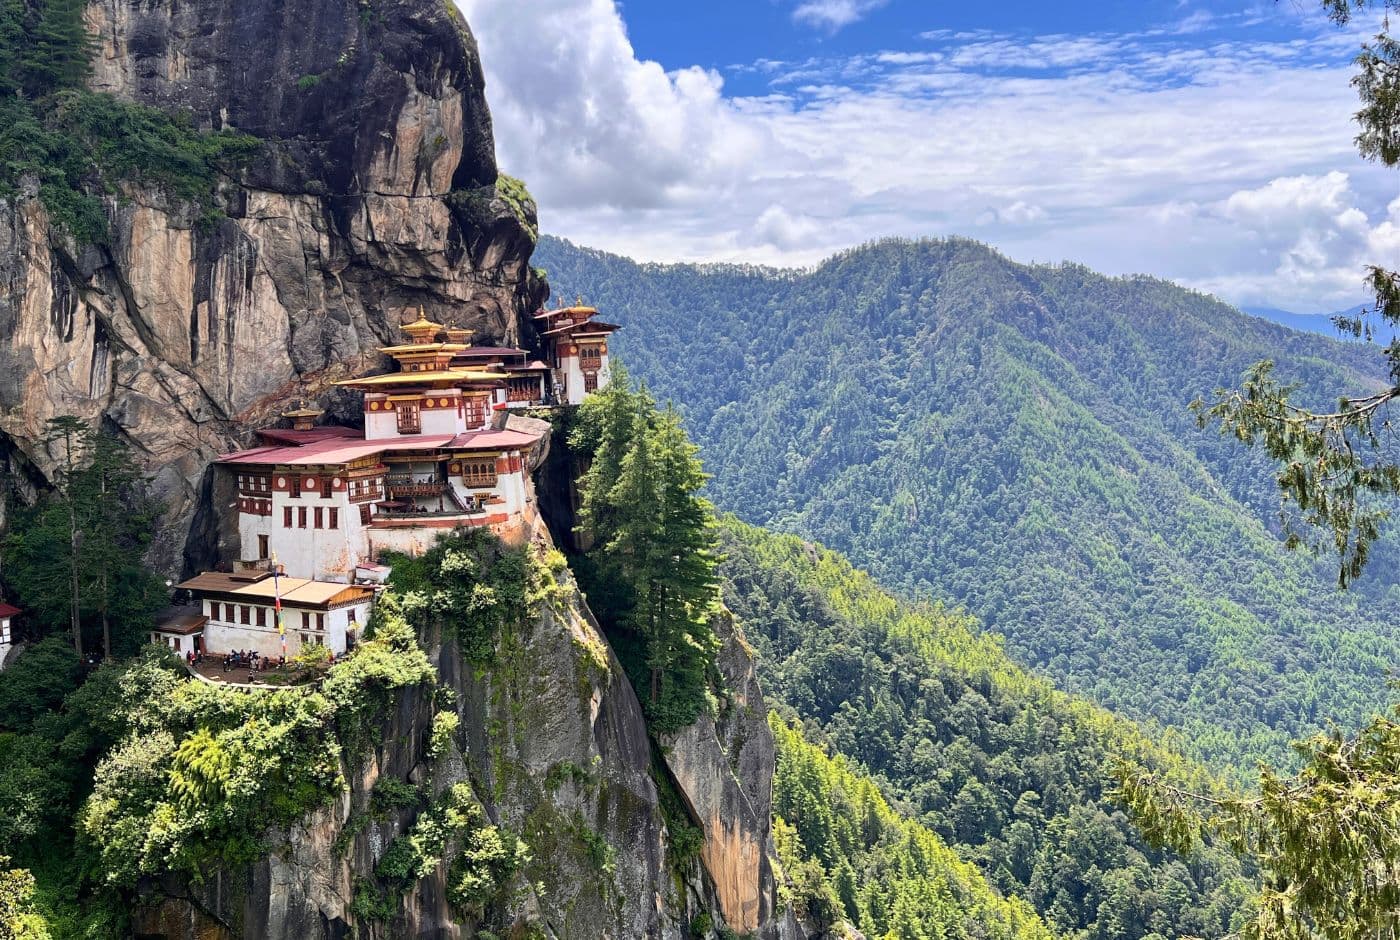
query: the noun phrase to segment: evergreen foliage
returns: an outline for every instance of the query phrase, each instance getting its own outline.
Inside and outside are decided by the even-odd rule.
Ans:
[[[441,536],[432,548],[417,558],[390,552],[381,560],[392,566],[391,584],[401,600],[402,612],[421,634],[434,626],[456,640],[468,660],[479,666],[487,666],[494,660],[496,639],[502,630],[535,615],[540,603],[552,592],[556,580],[531,546],[508,546],[487,529],[463,527]]]
[[[176,199],[195,204],[199,215],[207,218],[217,214],[214,192],[221,172],[254,152],[257,140],[229,130],[202,134],[186,118],[85,90],[93,44],[84,24],[82,0],[0,0],[0,199],[17,194],[25,178],[34,179],[50,216],[80,243],[107,241],[107,222],[101,198],[116,193],[121,181],[135,181],[158,187]]]
[[[1260,771],[1258,796],[1225,798],[1192,792],[1126,761],[1118,765],[1123,800],[1154,841],[1188,851],[1206,837],[1216,837],[1259,865],[1264,880],[1256,910],[1240,933],[1249,940],[1389,940],[1400,934],[1400,758],[1400,714],[1375,717],[1356,737],[1346,737],[1336,731],[1296,745],[1305,762],[1295,776],[1284,776],[1266,767]]]
[[[674,409],[659,410],[645,388],[634,390],[624,369],[615,366],[610,384],[581,405],[569,439],[571,448],[590,463],[578,484],[582,493],[581,528],[593,545],[579,573],[593,608],[608,626],[616,649],[641,698],[652,729],[663,734],[691,724],[710,706],[718,642],[710,622],[718,600],[713,510],[699,493],[707,477]]]
[[[956,940],[974,938],[993,940],[1050,940],[1054,935],[1025,901],[1000,897],[975,867],[959,858],[935,833],[896,814],[870,779],[860,774],[838,755],[835,759],[804,739],[799,730],[770,715],[777,757],[774,785],[775,834],[781,863],[793,883],[791,902],[811,922],[830,929],[843,916],[869,937],[897,940]]]
[[[1292,775],[1261,767],[1257,797],[1226,797],[1187,789],[1125,759],[1118,767],[1124,801],[1155,840],[1182,847],[1194,844],[1205,834],[1221,836],[1239,855],[1259,865],[1263,883],[1256,912],[1240,933],[1249,940],[1392,940],[1400,931],[1400,711],[1374,717],[1353,737],[1334,730],[1296,744],[1302,767]],[[1202,425],[1218,422],[1223,434],[1260,448],[1278,467],[1276,482],[1286,504],[1296,506],[1306,526],[1288,529],[1289,545],[1326,546],[1336,553],[1339,584],[1354,587],[1373,556],[1400,491],[1400,462],[1394,447],[1391,411],[1400,391],[1400,341],[1392,340],[1384,351],[1389,371],[1385,382],[1358,386],[1362,391],[1341,396],[1337,405],[1320,408],[1296,397],[1303,384],[1286,386],[1274,378],[1276,363],[1265,359],[1252,368],[1239,392],[1220,391],[1214,404],[1195,403]],[[1400,44],[1390,33],[1389,14],[1400,9],[1396,0],[1323,0],[1323,7],[1339,25],[1346,25],[1354,13],[1371,8],[1384,11],[1380,34],[1361,48],[1355,82],[1362,101],[1357,142],[1362,154],[1393,168],[1400,163]],[[1378,303],[1368,316],[1337,319],[1357,336],[1372,337],[1371,314],[1393,326],[1400,322],[1400,273],[1377,264],[1369,272]]]
[[[49,940],[50,933],[44,919],[34,910],[33,901],[35,879],[27,870],[9,868],[10,859],[0,855],[0,936],[10,940]]]
[[[1115,800],[1108,761],[1119,754],[1187,787],[1215,792],[1210,778],[1131,724],[1085,701],[1065,695],[1010,661],[998,637],[980,631],[970,618],[939,606],[901,604],[834,552],[726,519],[723,529],[725,601],[741,619],[755,650],[765,693],[802,721],[808,735],[864,767],[901,809],[978,867],[1001,894],[1027,900],[1057,934],[1088,940],[1121,940],[1152,936],[1223,936],[1251,892],[1231,854],[1211,843],[1184,858],[1146,844]],[[841,894],[835,855],[819,859]],[[782,804],[785,781],[780,774],[776,799]],[[846,910],[862,909],[847,896]]]
[[[51,420],[48,441],[59,462],[55,490],[43,495],[34,507],[19,511],[0,550],[6,579],[26,609],[26,615],[44,631],[67,629],[78,654],[89,648],[85,637],[95,634],[105,657],[132,654],[145,641],[154,612],[165,602],[165,588],[143,564],[154,530],[160,507],[149,497],[143,475],[131,450],[119,439],[68,416]]]
[[[250,692],[184,679],[157,656],[148,655],[122,674],[121,742],[97,765],[92,793],[79,815],[80,844],[86,848],[104,885],[130,889],[141,876],[173,872],[198,881],[215,865],[238,866],[265,852],[264,832],[287,826],[339,795],[345,786],[341,766],[367,742],[368,725],[399,689],[435,681],[436,674],[403,618],[391,613],[378,619],[374,632],[347,661],[332,667],[320,691],[297,689]]]
[[[717,265],[642,265],[545,237],[536,253],[559,292],[583,294],[624,326],[613,345],[659,397],[675,400],[713,475],[707,493],[723,511],[831,545],[908,597],[948,598],[1006,637],[1010,653],[1070,690],[1136,719],[1152,719],[1184,731],[1191,751],[1219,766],[1249,770],[1256,759],[1289,760],[1288,742],[1333,720],[1358,724],[1390,698],[1383,679],[1400,656],[1400,592],[1393,577],[1400,554],[1382,544],[1376,574],[1362,580],[1356,597],[1338,596],[1331,565],[1286,551],[1278,532],[1278,502],[1264,459],[1197,427],[1188,405],[1204,391],[1234,383],[1257,360],[1271,356],[1319,402],[1383,376],[1381,358],[1366,346],[1295,333],[1157,279],[1101,277],[1080,266],[1020,266],[971,241],[880,241],[801,272]]]

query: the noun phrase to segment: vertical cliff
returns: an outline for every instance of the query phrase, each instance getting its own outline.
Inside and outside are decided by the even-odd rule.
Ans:
[[[454,6],[441,0],[195,0],[183,3],[94,0],[86,12],[97,43],[91,87],[129,101],[182,112],[201,130],[235,129],[261,141],[255,155],[218,186],[215,213],[189,206],[154,185],[128,182],[103,198],[110,233],[107,245],[78,244],[51,220],[32,180],[0,205],[0,461],[23,486],[0,496],[11,501],[48,478],[54,463],[41,441],[46,420],[60,414],[82,415],[124,435],[150,466],[169,517],[152,561],[170,571],[208,561],[209,523],[197,515],[208,459],[238,443],[293,396],[326,396],[329,381],[368,366],[407,310],[423,305],[434,318],[476,329],[484,340],[520,341],[524,312],[541,301],[545,288],[527,265],[535,236],[534,207],[516,186],[500,186],[476,43]]]
[[[536,234],[535,208],[518,184],[498,176],[476,45],[452,2],[428,0],[91,0],[85,18],[96,41],[90,88],[124,101],[182,114],[201,132],[232,130],[251,138],[252,157],[231,166],[197,205],[140,176],[97,182],[107,237],[80,241],[56,218],[32,176],[0,201],[0,469],[7,473],[0,514],[44,488],[56,465],[43,440],[48,418],[75,414],[124,436],[145,461],[168,512],[151,561],[171,573],[215,561],[220,516],[230,500],[207,469],[214,455],[243,443],[296,397],[342,406],[333,381],[377,366],[377,347],[397,341],[397,325],[422,306],[433,319],[474,329],[483,342],[529,343],[529,317],[547,289],[528,265]],[[167,938],[513,937],[557,940],[716,937],[721,926],[768,940],[795,940],[800,930],[780,909],[769,852],[773,750],[748,655],[736,629],[727,632],[724,665],[733,694],[728,710],[656,748],[634,692],[566,568],[559,566],[545,602],[495,639],[489,666],[465,659],[448,623],[421,634],[439,681],[399,690],[370,747],[344,756],[345,791],[289,829],[264,832],[268,852],[254,864],[142,882],[133,908],[139,936]],[[434,864],[400,865],[414,838],[434,844]],[[514,836],[528,846],[528,858],[509,858]]]
[[[406,692],[379,726],[376,743],[365,759],[347,756],[349,788],[333,806],[316,813],[290,832],[269,834],[270,854],[245,870],[210,873],[200,885],[172,881],[149,888],[137,912],[140,935],[165,940],[254,937],[276,940],[486,936],[559,940],[711,940],[722,926],[761,940],[799,940],[802,931],[778,905],[768,855],[773,745],[756,693],[751,660],[736,630],[726,630],[722,668],[738,695],[719,727],[708,718],[666,744],[672,779],[653,755],[639,702],[566,569],[555,569],[552,595],[534,614],[496,638],[489,668],[468,663],[451,637],[428,637],[440,685]],[[454,893],[461,871],[445,854],[426,876],[396,887],[382,877],[396,841],[422,831],[435,803],[464,783],[489,823],[524,840],[530,858],[479,913],[464,913]],[[449,745],[433,748],[435,717],[447,701],[459,720]],[[683,807],[701,809],[705,837],[698,855],[680,845],[694,829]],[[378,795],[412,786],[418,801],[384,809]]]

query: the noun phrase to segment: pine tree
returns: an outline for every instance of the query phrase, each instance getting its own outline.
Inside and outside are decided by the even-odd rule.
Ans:
[[[93,40],[87,30],[84,16],[85,0],[41,0],[36,15],[32,16],[28,44],[20,47],[19,68],[25,91],[34,98],[59,90],[81,87],[89,74]]]
[[[611,381],[605,388],[587,398],[579,408],[577,421],[569,442],[576,451],[591,455],[589,467],[578,483],[583,497],[579,515],[579,531],[586,536],[605,542],[610,539],[616,527],[616,507],[613,501],[613,488],[620,476],[622,461],[636,435],[639,412],[637,394],[633,392],[626,370],[619,365],[613,368]]]
[[[657,674],[675,675],[684,688],[704,687],[706,666],[713,660],[713,650],[706,648],[714,639],[708,621],[718,597],[716,542],[711,505],[699,495],[707,477],[698,458],[698,448],[689,442],[676,413],[671,407],[657,416],[652,424],[660,483],[660,524],[655,551],[662,564],[658,603],[651,635],[651,657]],[[659,689],[653,688],[653,704],[659,699]]]
[[[101,628],[104,655],[110,657],[119,638],[128,641],[145,632],[150,617],[163,601],[162,585],[142,564],[159,508],[146,496],[143,478],[130,450],[116,438],[94,430],[78,418],[64,417],[52,420],[46,440],[58,465],[54,490],[19,518],[4,544],[5,571],[30,615],[44,628],[69,630],[78,656],[84,655],[84,618],[96,618]],[[126,627],[121,636],[114,639],[114,627]]]
[[[665,566],[667,561],[661,541],[664,529],[662,510],[663,483],[648,419],[654,406],[644,390],[636,395],[635,427],[637,431],[620,463],[620,471],[608,501],[613,514],[613,531],[605,547],[632,599],[631,626],[644,641],[649,678],[649,700],[653,705],[658,701],[664,660],[658,654],[658,633],[665,603]]]

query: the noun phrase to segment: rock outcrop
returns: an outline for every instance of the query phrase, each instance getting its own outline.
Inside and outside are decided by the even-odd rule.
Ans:
[[[676,862],[640,704],[566,571],[559,595],[525,626],[498,637],[494,666],[478,670],[463,661],[454,641],[437,640],[433,653],[443,687],[452,690],[460,725],[452,751],[432,761],[424,756],[437,704],[426,690],[407,694],[381,727],[373,754],[349,775],[353,787],[338,803],[271,841],[282,846],[245,871],[212,873],[199,887],[167,883],[151,894],[137,919],[140,935],[163,940],[256,937],[272,940],[323,940],[353,936],[370,938],[499,936],[559,940],[710,940],[721,925],[762,940],[799,940],[801,933],[790,916],[775,913],[775,890],[765,857],[770,825],[766,809],[774,749],[760,704],[743,699],[757,690],[747,652],[735,634],[727,635],[722,665],[739,696],[720,726],[706,718],[667,745],[684,801],[700,809],[743,802],[743,812],[707,820],[703,859]],[[440,869],[393,900],[391,917],[370,920],[356,910],[355,898],[392,842],[413,824],[415,813],[405,809],[370,818],[366,814],[375,784],[389,778],[441,791],[455,782],[469,781],[491,821],[525,838],[532,856],[516,887],[475,922],[455,915],[448,900],[447,872]]]
[[[334,406],[329,382],[377,363],[376,348],[397,339],[395,326],[420,306],[446,322],[476,329],[485,341],[519,342],[525,318],[546,290],[527,265],[534,239],[534,207],[513,188],[500,188],[476,43],[453,5],[439,0],[332,0],[147,2],[92,0],[86,14],[98,42],[92,87],[135,102],[187,112],[202,129],[232,128],[262,139],[261,149],[217,197],[225,217],[212,222],[156,189],[131,184],[107,200],[110,246],[79,245],[53,226],[33,187],[15,199],[0,200],[0,454],[12,477],[42,487],[55,463],[42,442],[46,420],[59,414],[78,415],[121,433],[147,462],[169,514],[151,561],[171,573],[209,561],[208,530],[193,523],[210,457],[245,442],[251,428],[267,422],[291,397],[319,398]]]
[[[30,501],[52,478],[56,460],[44,444],[46,421],[61,414],[81,416],[125,437],[148,466],[168,513],[150,561],[171,574],[218,561],[222,510],[233,497],[207,467],[299,397],[347,413],[333,381],[380,366],[377,348],[398,340],[397,326],[423,306],[433,319],[476,330],[481,342],[530,343],[529,317],[547,289],[528,265],[535,238],[535,208],[515,183],[499,181],[476,44],[452,3],[432,0],[90,0],[86,17],[98,41],[92,87],[133,102],[186,112],[202,130],[235,129],[260,140],[258,154],[218,188],[214,217],[153,188],[131,183],[105,200],[110,239],[100,246],[78,244],[52,222],[32,180],[0,205],[0,466],[10,484],[0,495],[0,529],[10,501]],[[733,700],[719,720],[704,719],[656,751],[634,692],[567,571],[559,573],[560,593],[523,627],[498,638],[495,666],[480,670],[464,662],[454,640],[427,639],[459,721],[453,747],[430,758],[425,744],[444,699],[423,688],[401,696],[368,757],[347,759],[345,795],[289,832],[270,833],[271,853],[246,869],[210,872],[200,883],[147,884],[137,920],[141,936],[186,940],[245,936],[281,940],[479,936],[568,940],[713,937],[721,925],[766,940],[797,940],[799,929],[779,908],[769,850],[773,750],[750,660],[736,629],[727,631],[722,662]],[[513,890],[477,916],[463,916],[450,902],[450,872],[440,869],[387,900],[374,892],[377,866],[390,845],[416,823],[423,806],[370,810],[376,785],[389,779],[437,798],[449,787],[468,785],[491,822],[522,836],[533,855]],[[544,474],[541,504],[568,501],[572,482]],[[679,834],[704,829],[699,855],[674,850]]]

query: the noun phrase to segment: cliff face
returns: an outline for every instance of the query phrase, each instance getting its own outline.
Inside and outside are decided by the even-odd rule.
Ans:
[[[377,347],[397,339],[397,323],[422,304],[433,318],[479,330],[479,340],[518,342],[523,313],[541,301],[545,289],[527,266],[534,239],[534,205],[498,191],[493,139],[475,42],[452,4],[436,0],[194,0],[182,3],[93,0],[86,15],[98,42],[92,86],[129,100],[188,112],[202,129],[235,128],[264,142],[238,178],[226,181],[218,198],[226,217],[211,223],[156,190],[130,184],[107,200],[111,247],[80,246],[54,228],[34,193],[0,202],[0,466],[27,486],[45,482],[54,465],[42,442],[45,421],[59,414],[80,415],[122,433],[147,462],[169,514],[152,561],[171,572],[210,561],[209,521],[196,519],[205,469],[211,456],[240,444],[294,396],[335,400],[328,383],[372,365]]]
[[[713,938],[721,924],[763,940],[798,940],[802,931],[778,907],[767,859],[773,744],[761,711],[742,698],[752,686],[752,664],[738,633],[726,631],[723,670],[740,695],[718,733],[712,720],[699,723],[667,746],[681,801],[700,809],[743,801],[746,811],[708,820],[702,857],[676,863],[674,818],[667,824],[640,705],[567,573],[561,577],[562,593],[523,628],[498,638],[495,666],[477,671],[463,661],[454,642],[438,642],[433,652],[443,687],[453,691],[461,724],[449,752],[433,760],[424,756],[436,706],[431,692],[408,693],[384,722],[372,755],[348,774],[353,787],[339,802],[273,842],[281,847],[246,871],[214,873],[200,886],[165,884],[137,915],[140,935],[165,940],[254,937],[276,940],[318,940],[354,936],[367,938],[496,936],[561,940]],[[375,783],[387,779],[409,782],[436,793],[467,781],[492,822],[525,838],[531,857],[510,889],[477,920],[454,914],[449,903],[449,875],[445,865],[390,902],[390,917],[371,920],[355,910],[355,899],[395,838],[410,830],[418,813],[405,809],[367,817]]]

